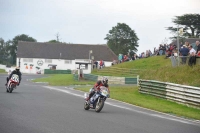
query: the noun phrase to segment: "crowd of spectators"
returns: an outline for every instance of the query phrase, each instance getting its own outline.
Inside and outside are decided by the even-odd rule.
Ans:
[[[165,55],[165,59],[173,57],[176,58],[178,57],[178,53],[181,60],[181,64],[186,64],[188,57],[188,64],[191,65],[196,64],[196,58],[200,57],[200,42],[198,41],[196,41],[196,49],[194,49],[192,45],[188,42],[185,42],[184,45],[181,41],[179,49],[178,48],[175,44],[171,43],[172,44],[160,44],[158,48],[155,47],[152,53],[151,50],[146,50],[146,52],[142,52],[141,54],[137,55],[138,54],[133,54],[132,56],[129,54],[125,55],[121,54],[119,54],[118,61],[113,61],[112,65],[128,61],[133,61],[137,59],[146,58],[152,56],[156,56]]]
[[[200,58],[200,42],[198,41],[196,41],[196,49],[194,49],[192,45],[188,42],[183,43],[185,44],[180,43],[180,46],[178,50],[178,48],[175,44],[171,43],[172,44],[160,44],[158,48],[155,47],[152,53],[151,50],[146,50],[146,52],[142,52],[142,53],[138,55],[135,53],[128,53],[127,55],[119,54],[118,59],[119,60],[113,60],[112,65],[129,61],[133,61],[138,59],[147,58],[153,56],[165,56],[165,59],[170,58],[172,57],[176,59],[178,57],[178,53],[181,60],[181,64],[185,64],[188,62],[188,66],[189,64],[191,66],[196,64],[196,58]],[[105,65],[103,60],[98,61],[94,61],[93,64],[93,68],[101,69],[106,66]],[[188,61],[187,60],[188,58]]]

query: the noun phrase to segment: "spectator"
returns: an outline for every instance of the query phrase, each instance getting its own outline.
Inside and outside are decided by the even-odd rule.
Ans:
[[[186,41],[185,44],[188,49],[190,49],[190,43]]]
[[[112,64],[113,65],[117,64],[117,62],[114,58]]]
[[[200,57],[200,42],[198,41],[196,41],[197,50],[196,53],[197,56]]]
[[[98,61],[96,61],[94,63],[97,70],[98,66]]]
[[[174,49],[173,51],[173,55],[176,59],[178,57],[178,53],[176,49]]]
[[[163,55],[164,46],[161,44],[160,43],[159,50],[159,55]]]
[[[192,48],[194,47],[190,46],[190,51],[189,52],[190,56],[189,60],[188,65],[192,66],[194,64],[195,66],[196,62],[196,56],[195,58],[196,51]]]
[[[186,64],[187,57],[189,52],[189,50],[186,45],[182,45],[184,46],[180,49],[180,53],[182,56],[181,55],[182,62],[180,63],[185,64]]]
[[[123,61],[123,55],[121,54],[119,54],[118,59],[121,64]]]
[[[168,45],[167,51],[165,52],[167,52],[166,57],[166,58],[171,56],[172,54],[173,48],[173,44],[169,44],[171,45]]]
[[[126,55],[124,55],[124,62],[129,61],[128,56]]]
[[[149,49],[149,55],[152,56],[152,53]]]
[[[135,53],[132,57],[132,60],[136,60],[137,59],[137,55]]]
[[[101,70],[103,67],[103,60],[100,60],[99,65]]]
[[[168,45],[164,44],[163,49],[163,55],[166,55],[166,52],[167,46]]]

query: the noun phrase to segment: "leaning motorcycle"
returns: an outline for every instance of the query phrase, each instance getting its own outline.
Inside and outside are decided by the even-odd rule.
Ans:
[[[17,88],[16,87],[19,83],[19,76],[17,74],[13,74],[9,81],[8,82],[7,87],[6,85],[7,92],[12,93],[13,90]]]
[[[95,92],[95,94],[87,101],[85,101],[84,105],[84,109],[87,110],[91,109],[95,109],[96,112],[100,112],[104,106],[105,100],[109,97],[108,88],[107,88],[103,86],[101,86],[100,89],[100,91]],[[88,93],[85,93],[84,98],[85,96],[85,100],[88,96]]]

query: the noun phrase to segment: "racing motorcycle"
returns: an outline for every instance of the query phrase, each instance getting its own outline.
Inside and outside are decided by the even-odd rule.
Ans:
[[[104,106],[105,100],[109,97],[108,88],[107,88],[103,86],[101,86],[100,89],[100,91],[95,92],[95,94],[87,101],[85,101],[84,105],[84,109],[87,110],[91,109],[95,109],[96,112],[100,112]],[[84,96],[85,100],[87,98],[89,94],[87,93],[86,92]]]
[[[8,82],[7,87],[6,85],[7,92],[12,93],[13,90],[17,88],[16,87],[19,83],[19,76],[17,74],[13,74],[9,81]]]

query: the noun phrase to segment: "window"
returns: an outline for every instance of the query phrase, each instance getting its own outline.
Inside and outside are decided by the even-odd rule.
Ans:
[[[45,63],[52,63],[52,59],[45,59]]]
[[[23,62],[33,62],[33,59],[31,58],[23,58]]]
[[[65,60],[65,64],[72,64],[72,60]]]

